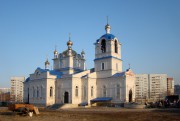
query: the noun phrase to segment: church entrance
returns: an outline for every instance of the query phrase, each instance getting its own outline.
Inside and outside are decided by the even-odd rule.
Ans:
[[[132,90],[130,88],[129,93],[129,102],[132,102]]]
[[[70,93],[66,92],[64,94],[64,103],[69,103],[69,94]]]

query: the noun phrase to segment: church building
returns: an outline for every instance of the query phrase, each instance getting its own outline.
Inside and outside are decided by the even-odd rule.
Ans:
[[[95,49],[94,68],[87,70],[85,62],[85,53],[83,50],[79,55],[73,48],[73,43],[70,37],[67,43],[67,50],[60,53],[55,49],[54,53],[53,64],[53,68],[51,71],[49,68],[50,64],[47,58],[44,69],[38,67],[26,80],[24,83],[24,102],[28,102],[28,103],[47,106],[55,104],[62,104],[67,103],[76,105],[85,102],[89,104],[93,101],[100,99],[104,100],[109,99],[114,103],[131,102],[135,100],[135,75],[130,68],[125,71],[122,70],[121,48],[121,44],[117,37],[110,33],[111,28],[108,23],[105,27],[106,33],[99,38],[94,44],[95,45]]]

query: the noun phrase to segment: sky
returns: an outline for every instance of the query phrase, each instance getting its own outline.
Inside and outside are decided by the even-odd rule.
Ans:
[[[175,84],[180,84],[180,6],[180,0],[0,0],[0,78],[0,88],[10,87],[10,77],[15,76],[23,76],[28,77],[38,67],[44,68],[44,63],[48,57],[52,67],[53,52],[56,46],[59,53],[67,49],[66,43],[69,38],[69,33],[71,33],[71,39],[73,42],[72,48],[79,53],[84,50],[86,54],[86,60],[87,68],[89,69],[94,67],[95,49],[94,43],[105,33],[105,26],[107,23],[106,17],[108,16],[112,34],[113,34],[118,38],[122,45],[122,50],[123,70],[127,69],[129,64],[131,65],[131,69],[137,74],[141,74],[145,73],[152,74],[156,73],[161,74],[168,74],[169,77],[173,77],[175,81]]]

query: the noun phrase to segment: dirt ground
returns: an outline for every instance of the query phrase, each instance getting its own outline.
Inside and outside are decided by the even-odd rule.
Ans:
[[[180,121],[180,109],[133,109],[113,108],[105,108],[100,107],[102,108],[85,108],[71,109],[67,109],[61,110],[63,109],[55,110],[51,110],[41,109],[40,112],[41,114],[36,116],[35,114],[33,117],[18,115],[13,114],[12,112],[7,110],[7,108],[0,108],[0,121]]]

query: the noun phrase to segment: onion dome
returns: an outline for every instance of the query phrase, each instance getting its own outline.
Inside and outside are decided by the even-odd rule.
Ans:
[[[58,53],[55,48],[54,53],[54,54],[58,54]]]
[[[48,58],[45,63],[45,65],[50,65],[50,61],[49,63]]]
[[[110,25],[108,23],[105,27],[105,31],[107,29],[111,29]]]
[[[73,43],[70,39],[67,43],[67,46],[72,46],[73,44]]]
[[[81,54],[85,54],[84,50],[82,50]]]

